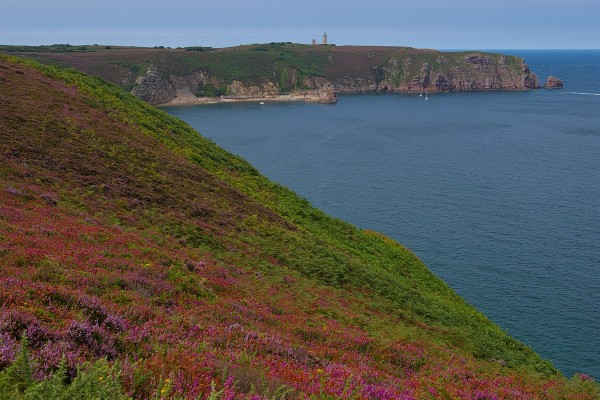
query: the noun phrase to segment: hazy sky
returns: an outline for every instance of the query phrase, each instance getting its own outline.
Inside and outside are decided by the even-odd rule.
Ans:
[[[308,43],[315,37],[319,41],[323,31],[327,32],[330,42],[340,45],[395,45],[422,48],[457,49],[600,48],[600,0],[456,0],[452,1],[348,0],[344,1],[222,0],[205,1],[201,0],[110,0],[96,1],[74,0],[6,0],[0,8],[0,44],[26,44],[33,45],[58,43],[130,45],[151,46],[160,45],[174,47],[198,45],[220,47],[242,44],[286,41]]]

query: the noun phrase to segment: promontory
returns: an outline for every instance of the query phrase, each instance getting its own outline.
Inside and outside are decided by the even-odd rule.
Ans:
[[[280,100],[327,102],[337,102],[336,94],[378,92],[402,93],[470,91],[483,90],[526,90],[539,88],[539,80],[521,57],[476,51],[450,52],[404,47],[307,45],[285,42],[248,45],[226,48],[192,47],[174,49],[159,47],[151,48],[104,46],[73,46],[65,45],[30,47],[0,46],[0,50],[34,58],[42,62],[68,66],[102,78],[120,86],[140,98],[152,104],[189,104],[231,101]]]

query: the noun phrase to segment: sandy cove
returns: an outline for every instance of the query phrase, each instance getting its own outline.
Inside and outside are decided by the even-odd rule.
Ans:
[[[178,97],[166,103],[158,105],[159,107],[164,106],[187,105],[202,105],[226,103],[250,102],[296,102],[319,103],[333,103],[337,102],[337,98],[333,101],[324,99],[323,97],[318,95],[290,94],[284,94],[286,95],[281,95],[266,97],[232,97],[228,96],[216,97]]]

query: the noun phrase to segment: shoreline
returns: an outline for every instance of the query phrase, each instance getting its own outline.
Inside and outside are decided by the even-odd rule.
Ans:
[[[337,92],[333,100],[324,97],[320,95],[306,94],[298,94],[298,93],[259,97],[236,97],[232,96],[210,97],[178,97],[166,103],[156,104],[155,107],[208,105],[230,103],[251,103],[255,102],[259,103],[292,102],[317,103],[324,104],[335,104],[338,100],[337,95],[361,95],[366,94],[389,95],[418,95],[420,91],[408,90],[406,91],[355,91]],[[440,91],[433,91],[428,93],[429,95],[455,93],[495,92],[524,92],[543,89],[551,90],[542,86],[535,89],[503,88],[491,89],[460,90]]]
[[[267,103],[284,102],[298,102],[328,104],[335,104],[338,100],[337,95],[360,95],[367,94],[390,95],[418,95],[420,91],[348,91],[346,92],[337,92],[333,101],[322,97],[321,95],[287,94],[274,96],[256,97],[235,97],[231,96],[213,97],[178,97],[166,103],[156,104],[155,107],[208,105],[230,103],[244,103],[263,102]],[[532,89],[505,88],[493,89],[460,90],[442,91],[433,91],[428,93],[429,95],[455,93],[495,92],[524,92],[544,89],[551,90],[543,87]]]
[[[158,107],[194,105],[205,105],[229,103],[276,102],[299,102],[314,103],[333,104],[337,102],[337,98],[335,101],[329,101],[318,95],[286,94],[282,95],[263,97],[231,97],[227,96],[217,97],[177,97],[169,102],[156,105]]]

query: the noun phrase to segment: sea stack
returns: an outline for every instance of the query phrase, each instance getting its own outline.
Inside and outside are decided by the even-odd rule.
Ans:
[[[562,89],[563,87],[563,82],[562,80],[558,78],[553,76],[549,76],[546,81],[545,88],[548,89]]]

